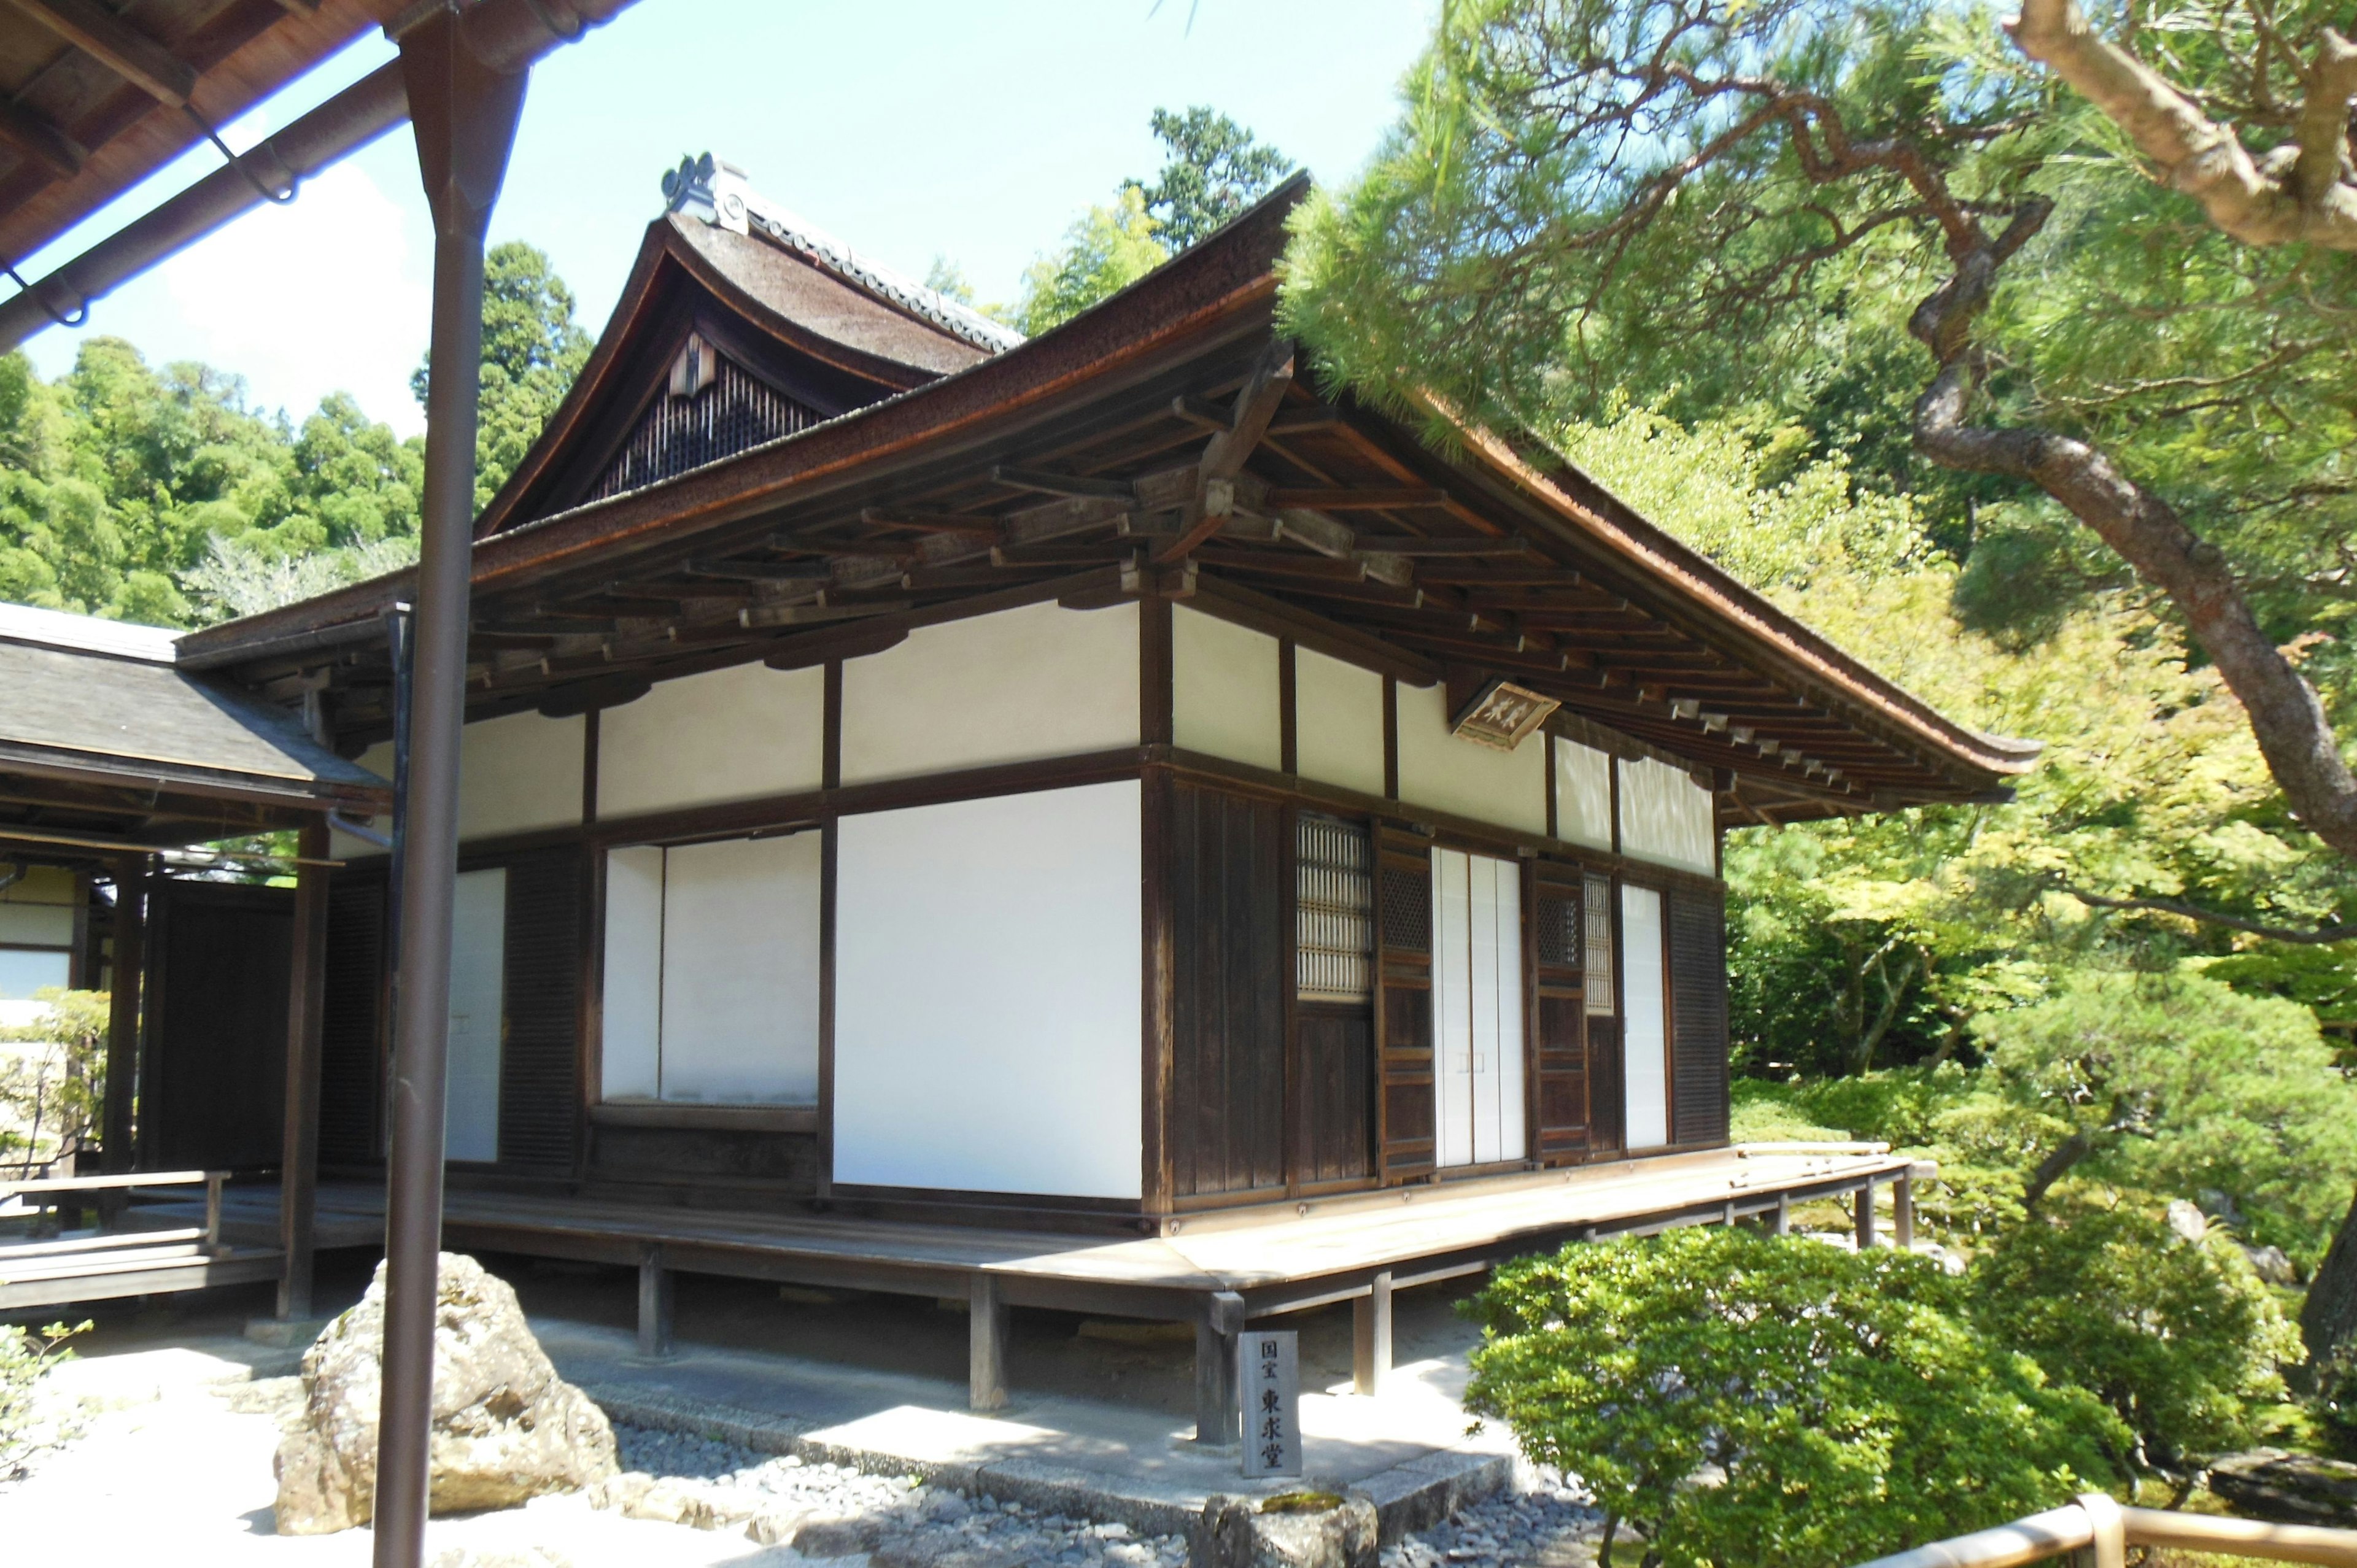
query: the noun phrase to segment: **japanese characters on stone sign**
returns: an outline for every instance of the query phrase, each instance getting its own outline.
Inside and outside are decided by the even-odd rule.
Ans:
[[[1242,1409],[1242,1473],[1247,1477],[1299,1477],[1302,1473],[1302,1444],[1299,1425],[1299,1381],[1297,1332],[1248,1330],[1239,1337],[1239,1391]]]

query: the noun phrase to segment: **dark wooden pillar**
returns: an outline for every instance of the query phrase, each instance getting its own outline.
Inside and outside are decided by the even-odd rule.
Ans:
[[[1857,1250],[1863,1251],[1878,1246],[1878,1216],[1876,1211],[1875,1183],[1868,1181],[1857,1193],[1854,1205],[1855,1243]]]
[[[1008,1313],[997,1276],[977,1272],[969,1277],[970,1356],[969,1408],[976,1412],[994,1412],[1004,1408],[1007,1402],[1006,1362]]]
[[[419,1568],[428,1508],[434,1339],[443,1197],[450,948],[457,869],[460,736],[466,697],[485,240],[525,96],[527,59],[505,66],[485,59],[466,24],[472,14],[451,7],[426,13],[399,38],[404,81],[436,241],[423,482],[401,875],[387,1209],[385,1320],[373,1558],[376,1568]]]
[[[280,1188],[280,1239],[284,1261],[277,1298],[277,1317],[284,1322],[312,1316],[313,1273],[328,881],[329,834],[323,818],[313,818],[300,829],[290,970],[285,1086]]]
[[[116,893],[110,978],[111,997],[105,1098],[102,1122],[104,1172],[120,1175],[134,1168],[134,1111],[139,1058],[139,1033],[146,905],[152,857],[145,854],[123,857],[115,863]]]
[[[673,1353],[675,1297],[674,1273],[666,1266],[661,1246],[651,1247],[640,1265],[637,1339],[638,1353],[644,1359],[666,1359]]]

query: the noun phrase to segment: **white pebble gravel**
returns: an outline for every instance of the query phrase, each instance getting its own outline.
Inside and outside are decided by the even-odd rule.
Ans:
[[[1075,1568],[1180,1568],[1189,1555],[1183,1536],[1141,1536],[1124,1524],[1097,1522],[1039,1512],[1017,1502],[973,1497],[905,1477],[874,1476],[850,1467],[770,1455],[714,1439],[616,1423],[622,1469],[697,1480],[740,1493],[762,1509],[776,1507],[875,1520],[880,1535],[871,1558],[876,1568],[1019,1568],[1059,1563]]]
[[[1411,1534],[1381,1551],[1381,1568],[1528,1568],[1532,1564],[1583,1562],[1582,1544],[1593,1545],[1600,1530],[1601,1514],[1587,1504],[1586,1493],[1576,1485],[1543,1472],[1523,1471],[1513,1488],[1458,1512],[1428,1530]]]

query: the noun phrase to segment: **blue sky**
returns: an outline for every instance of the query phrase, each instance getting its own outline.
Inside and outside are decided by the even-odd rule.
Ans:
[[[1161,163],[1146,122],[1153,108],[1211,102],[1331,183],[1349,178],[1395,116],[1394,86],[1427,37],[1437,0],[642,0],[615,22],[538,67],[492,237],[539,243],[581,296],[583,322],[594,332],[610,310],[645,223],[662,209],[658,177],[683,155],[711,151],[747,168],[756,188],[879,260],[920,276],[937,252],[954,259],[985,298],[1012,298],[1021,270],[1089,204]],[[197,358],[246,376],[254,403],[302,415],[337,389],[406,434],[423,426],[406,381],[425,343],[431,242],[406,127],[309,184],[293,206],[253,212],[99,304],[81,333],[53,328],[27,345],[44,375],[59,374],[92,330],[130,338],[154,360]],[[244,146],[392,57],[389,46],[371,37],[232,129],[231,145]],[[182,160],[21,268],[29,278],[214,166],[210,151]]]

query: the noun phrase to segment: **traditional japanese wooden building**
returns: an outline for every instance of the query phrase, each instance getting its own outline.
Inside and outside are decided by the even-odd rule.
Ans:
[[[1992,797],[2034,748],[1960,727],[1745,589],[1547,451],[1469,427],[1448,455],[1320,381],[1276,325],[1276,264],[1298,180],[1133,287],[1032,341],[858,256],[707,158],[682,165],[586,371],[478,526],[451,1026],[450,1232],[463,1242],[646,1262],[653,1295],[671,1267],[975,1294],[1237,1325],[1236,1314],[1381,1293],[1555,1236],[1755,1211],[1802,1193],[1904,1177],[1905,1163],[1828,1155],[1743,1166],[1727,1144],[1727,1046],[1720,833],[1728,827]],[[324,714],[345,753],[389,777],[396,688],[385,623],[410,587],[397,575],[182,638],[178,665]],[[342,834],[327,922],[318,1155],[328,1176],[365,1177],[382,1159],[391,930],[384,854]],[[1192,1238],[1383,1214],[1383,1243],[1296,1231],[1259,1262],[1205,1262]],[[1393,1222],[1420,1193],[1461,1219],[1409,1237]]]

